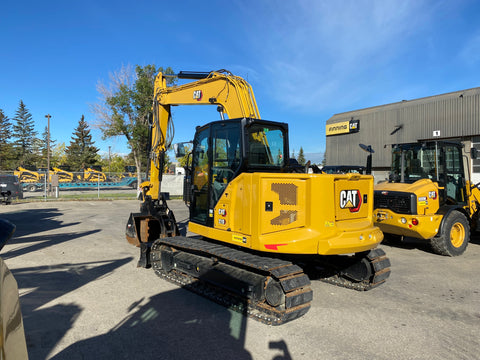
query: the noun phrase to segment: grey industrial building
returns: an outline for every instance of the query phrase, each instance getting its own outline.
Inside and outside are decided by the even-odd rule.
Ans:
[[[437,140],[460,141],[465,145],[465,153],[474,184],[480,182],[480,159],[474,160],[470,159],[469,151],[472,146],[480,150],[480,88],[474,88],[455,92],[368,108],[337,114],[331,117],[326,124],[326,165],[365,165],[368,154],[360,148],[359,144],[371,145],[373,151],[373,173],[376,182],[387,179],[390,167],[392,144],[430,140]]]

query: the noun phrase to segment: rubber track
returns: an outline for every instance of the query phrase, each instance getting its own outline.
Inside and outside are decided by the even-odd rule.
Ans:
[[[390,261],[387,257],[385,252],[381,249],[375,248],[368,253],[366,257],[371,267],[373,275],[367,280],[359,282],[355,282],[348,279],[339,274],[326,278],[321,279],[321,281],[338,286],[359,291],[367,291],[376,287],[385,282],[390,275]]]
[[[310,285],[310,280],[300,267],[289,262],[280,259],[256,255],[220,244],[207,241],[202,239],[181,237],[177,236],[156,240],[152,246],[151,251],[152,267],[157,275],[169,281],[243,314],[256,320],[271,325],[280,325],[300,317],[309,310],[313,295]],[[268,277],[272,277],[279,280],[286,296],[285,305],[274,308],[264,301],[260,302],[254,302],[217,287],[174,269],[168,272],[160,269],[160,248],[163,244],[182,251],[217,259],[222,262],[242,268]]]

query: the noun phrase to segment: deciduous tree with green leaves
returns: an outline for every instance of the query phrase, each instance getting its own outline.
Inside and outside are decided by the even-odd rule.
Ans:
[[[101,83],[96,87],[101,96],[100,102],[92,105],[92,110],[97,118],[95,126],[101,129],[104,139],[119,136],[124,136],[130,149],[131,149],[137,170],[138,177],[148,161],[148,147],[150,142],[149,135],[148,120],[152,105],[154,92],[154,82],[157,72],[173,75],[173,70],[169,67],[165,69],[154,65],[138,66],[134,69],[130,66],[124,66],[118,71],[110,75],[110,83],[108,87]],[[175,83],[176,78],[173,76],[168,78],[169,85]]]
[[[61,165],[67,165],[66,146],[63,142],[50,147],[51,149],[51,158],[50,160],[51,166],[55,166],[57,167]]]
[[[192,150],[192,145],[188,144],[186,145],[185,146],[185,155],[182,157],[177,159],[178,162],[180,167],[184,167],[187,166],[188,161],[189,157],[189,154]],[[190,156],[190,160],[191,162],[191,158]]]

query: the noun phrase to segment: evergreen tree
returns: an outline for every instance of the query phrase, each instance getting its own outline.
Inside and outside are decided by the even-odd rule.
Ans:
[[[306,164],[306,160],[304,154],[303,148],[301,146],[300,148],[297,160],[300,165],[304,166]]]
[[[31,115],[22,100],[21,101],[13,119],[15,122],[13,125],[13,145],[16,159],[19,165],[31,164],[35,159],[34,149],[37,133],[34,129],[34,122]]]
[[[12,132],[10,120],[4,113],[2,109],[0,109],[0,170],[4,170],[11,169],[12,166],[11,161],[13,157],[12,148],[12,144],[10,143],[12,136]]]
[[[45,129],[40,140],[38,144],[40,154],[46,165],[47,161],[47,150],[48,144],[47,146],[48,140],[48,128],[49,127],[45,126]],[[52,157],[52,150],[56,145],[56,140],[52,139],[50,134],[49,144],[50,148],[50,157]]]
[[[95,147],[88,126],[84,118],[84,115],[82,115],[78,125],[71,139],[70,144],[65,150],[67,157],[67,163],[71,168],[74,171],[96,164],[98,158],[97,154],[100,148]]]

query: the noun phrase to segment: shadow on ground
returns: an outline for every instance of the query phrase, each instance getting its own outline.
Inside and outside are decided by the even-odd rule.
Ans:
[[[63,213],[56,208],[47,208],[45,209],[36,209],[17,211],[0,214],[0,217],[5,219],[15,224],[17,228],[14,237],[8,242],[11,244],[18,243],[18,238],[26,237],[36,233],[52,230],[79,224],[79,222],[67,223],[63,223],[63,221],[59,220],[62,217]]]
[[[244,348],[246,329],[246,319],[240,314],[231,312],[227,309],[182,289],[177,289],[168,292],[159,294],[149,299],[142,299],[131,305],[129,314],[119,322],[117,326],[106,334],[89,338],[78,342],[70,346],[52,358],[57,360],[62,359],[70,360],[77,359],[133,359],[137,358],[168,359],[252,359],[250,353]]]
[[[71,264],[57,264],[59,265],[16,269],[14,273],[16,280],[24,291],[21,297],[21,304],[27,343],[30,359],[45,359],[54,347],[65,335],[72,326],[75,320],[83,309],[75,304],[59,304],[49,307],[45,307],[49,302],[75,290],[91,282],[106,276],[124,264],[131,262],[133,258],[129,258],[106,261]]]

